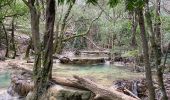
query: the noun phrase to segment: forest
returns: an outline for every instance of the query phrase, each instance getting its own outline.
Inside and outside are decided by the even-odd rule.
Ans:
[[[170,100],[170,0],[0,0],[0,100]]]

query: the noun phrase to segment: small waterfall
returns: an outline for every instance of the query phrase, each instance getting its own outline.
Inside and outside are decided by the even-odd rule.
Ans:
[[[106,60],[105,59],[105,64],[108,65],[110,65],[110,61]]]
[[[132,84],[132,92],[137,96],[138,96],[137,87],[138,89],[137,83],[139,82],[134,80]]]

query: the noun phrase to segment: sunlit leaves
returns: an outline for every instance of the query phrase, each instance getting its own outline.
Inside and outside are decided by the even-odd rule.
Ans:
[[[18,2],[14,3],[11,7],[12,11],[10,12],[12,13],[20,15],[23,15],[27,13],[28,12],[28,8],[22,3],[24,2]]]
[[[12,4],[13,0],[0,0],[0,8],[1,8],[7,5],[10,5],[11,2]]]

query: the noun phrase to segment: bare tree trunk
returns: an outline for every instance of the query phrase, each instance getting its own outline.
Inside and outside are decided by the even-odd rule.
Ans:
[[[32,37],[35,54],[35,57],[33,70],[33,74],[35,81],[36,79],[38,74],[41,67],[41,48],[40,37],[39,28],[39,24],[40,14],[39,9],[36,8],[39,7],[39,1],[37,0],[29,0],[28,3],[29,3],[29,7],[31,16],[31,25]]]
[[[28,7],[30,11],[31,19],[31,24],[32,40],[33,44],[35,53],[34,64],[33,70],[33,74],[34,84],[38,83],[36,82],[41,78],[38,76],[41,71],[41,43],[40,38],[39,27],[40,13],[40,9],[36,9],[39,8],[39,0],[31,0],[25,1],[27,0],[22,0]],[[37,85],[35,85],[35,89],[34,91],[36,91]]]
[[[132,25],[131,30],[132,34],[131,41],[131,45],[134,49],[135,48],[137,47],[136,34],[137,24],[138,26],[137,21],[136,12],[134,11],[130,14],[132,18],[131,19]]]
[[[12,23],[12,28],[11,37],[12,49],[14,53],[13,54],[12,59],[15,59],[16,53],[15,38],[14,35],[15,27],[14,23],[15,19],[13,16]]]
[[[155,50],[156,48],[155,53],[156,63],[157,73],[158,81],[160,88],[161,91],[163,96],[162,99],[164,100],[168,100],[168,99],[164,85],[163,78],[163,72],[162,72],[163,70],[161,64],[162,55],[161,48],[161,28],[160,30],[161,25],[160,12],[160,0],[156,0],[156,10],[155,23],[156,21],[155,26],[155,33],[156,39],[155,43],[156,41]]]
[[[139,8],[138,11],[139,23],[141,34],[142,43],[144,58],[144,63],[146,71],[145,73],[146,77],[147,84],[149,92],[149,99],[151,100],[155,100],[155,93],[152,80],[152,74],[149,60],[148,45],[148,41],[146,35],[145,28],[144,19],[143,12],[142,8]]]
[[[33,99],[34,100],[38,100],[46,90],[49,87],[47,87],[49,79],[53,76],[51,76],[52,74],[53,58],[52,56],[53,52],[53,33],[54,29],[55,15],[55,0],[47,0],[46,3],[47,1],[46,14],[46,31],[44,41],[44,51],[43,62],[43,66],[41,71],[35,84],[35,95]]]
[[[54,48],[56,53],[59,54],[60,54],[64,46],[63,42],[65,30],[66,24],[66,22],[68,18],[72,8],[74,4],[75,0],[73,1],[74,2],[70,4],[68,9],[66,13],[62,22],[61,29],[61,31],[57,33],[58,35],[58,39],[56,36],[55,41],[55,45],[54,43],[55,47]]]
[[[6,44],[6,50],[5,57],[9,57],[9,43],[8,34],[6,30],[5,26],[2,22],[2,26],[5,34]]]

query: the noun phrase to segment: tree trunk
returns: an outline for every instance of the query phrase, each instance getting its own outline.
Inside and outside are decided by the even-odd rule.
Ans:
[[[14,23],[15,19],[14,17],[12,20],[12,28],[11,37],[12,49],[14,53],[13,54],[12,59],[15,59],[16,53],[15,38],[14,35],[15,27]]]
[[[5,34],[6,44],[6,50],[5,57],[9,57],[9,43],[8,34],[6,30],[5,26],[2,22],[2,26]]]
[[[139,23],[141,34],[142,43],[144,58],[144,63],[146,71],[145,73],[146,77],[147,84],[149,92],[149,96],[150,100],[155,100],[155,93],[152,80],[152,74],[149,60],[148,45],[148,41],[146,36],[145,27],[144,21],[143,10],[144,9],[140,8],[138,10]]]
[[[156,21],[155,26],[155,32],[156,39],[155,43],[156,41],[155,49],[156,47],[155,53],[156,63],[157,73],[158,81],[160,88],[161,91],[163,96],[162,97],[163,100],[168,100],[168,99],[164,85],[163,78],[163,74],[162,69],[163,71],[161,64],[162,55],[161,48],[161,28],[160,30],[161,25],[160,12],[160,0],[156,0],[156,10],[155,23]]]
[[[25,55],[25,59],[28,59],[30,55],[30,50],[32,46],[32,40],[31,38],[27,47]]]
[[[36,81],[35,86],[35,95],[33,100],[38,100],[46,90],[47,88],[49,79],[53,76],[51,76],[52,74],[53,58],[52,56],[53,52],[53,33],[54,29],[55,13],[55,0],[47,0],[46,3],[47,1],[46,14],[46,29],[44,41],[44,47],[43,66],[39,75]]]
[[[130,14],[132,18],[131,20],[132,24],[131,30],[132,34],[131,41],[131,46],[135,49],[137,47],[136,34],[137,24],[138,26],[137,21],[136,12],[134,11]]]
[[[34,62],[33,73],[34,80],[36,80],[36,79],[41,67],[41,46],[40,37],[39,28],[39,24],[40,14],[39,9],[37,9],[35,8],[39,6],[39,4],[38,0],[36,0],[36,3],[35,0],[29,0],[29,3],[30,7],[29,7],[31,15],[31,27],[32,37],[33,43],[35,54]]]
[[[58,33],[58,39],[56,36],[55,41],[55,47],[54,48],[56,53],[59,54],[61,53],[64,46],[63,40],[64,38],[65,29],[67,20],[71,11],[72,8],[75,2],[75,0],[73,2],[73,3],[70,4],[68,9],[66,13],[62,22],[61,28],[60,32],[56,33],[57,35]]]

